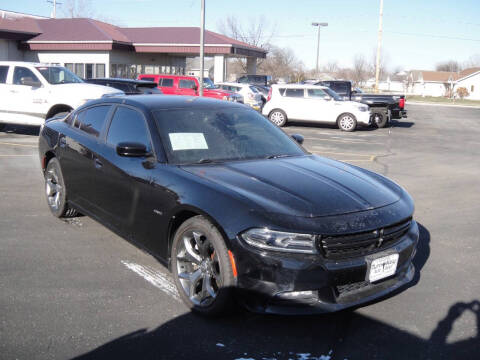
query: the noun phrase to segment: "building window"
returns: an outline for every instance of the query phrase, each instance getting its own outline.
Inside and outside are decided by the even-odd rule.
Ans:
[[[469,92],[473,93],[474,91],[474,85],[471,85],[471,91]]]
[[[75,74],[81,78],[84,78],[84,64],[82,63],[78,63],[76,64],[75,65]]]
[[[69,70],[72,72],[74,72],[74,64],[72,63],[65,63],[64,66]]]
[[[85,77],[86,79],[90,79],[94,77],[94,64],[85,64]]]
[[[95,77],[98,78],[104,78],[105,76],[105,64],[96,64],[96,72]]]

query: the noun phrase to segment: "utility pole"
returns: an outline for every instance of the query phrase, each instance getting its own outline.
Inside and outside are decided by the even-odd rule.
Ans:
[[[53,5],[52,17],[55,18],[56,18],[56,5],[59,4],[59,5],[63,3],[58,2],[55,0],[47,0],[48,3],[52,3]]]
[[[328,26],[328,23],[324,23],[314,22],[313,21],[312,26],[318,26],[318,31],[317,48],[316,67],[316,74],[318,77],[319,71],[319,56],[320,38],[320,30],[322,26]]]
[[[377,48],[376,63],[375,84],[375,92],[378,93],[380,69],[381,46],[382,39],[382,35],[383,13],[383,0],[380,0],[380,5],[379,22],[378,39]]]
[[[201,0],[201,18],[200,39],[200,75],[199,86],[200,84],[199,92],[199,96],[203,96],[203,88],[204,66],[204,41],[205,19],[205,0]]]

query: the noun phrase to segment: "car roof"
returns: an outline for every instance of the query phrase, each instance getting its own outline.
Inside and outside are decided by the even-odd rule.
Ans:
[[[325,86],[306,84],[275,84],[271,86],[277,88],[281,87],[282,88],[287,88],[306,89],[327,89],[329,88]]]
[[[88,79],[85,81],[94,81],[98,80],[102,81],[119,82],[123,83],[136,84],[140,85],[143,84],[148,85],[155,84],[156,86],[156,83],[152,81],[142,80],[131,79],[119,78],[91,78],[93,79]]]
[[[34,67],[41,66],[60,66],[62,65],[47,63],[28,62],[20,61],[0,61],[0,65],[7,65],[26,66],[36,66]]]
[[[226,107],[242,109],[248,109],[245,105],[238,103],[230,102],[223,100],[219,100],[211,98],[191,96],[162,96],[140,95],[133,95],[129,96],[119,96],[102,98],[88,102],[85,106],[99,105],[105,103],[111,104],[113,103],[129,105],[140,108],[146,111],[165,109],[176,109],[199,108],[217,109]]]

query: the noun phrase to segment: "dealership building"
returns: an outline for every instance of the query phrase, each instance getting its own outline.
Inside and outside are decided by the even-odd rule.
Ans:
[[[88,18],[72,18],[54,19],[0,10],[0,60],[25,61],[60,64],[68,68],[82,78],[105,77],[125,77],[134,78],[139,73],[156,74],[186,74],[187,58],[199,57],[200,43],[200,29],[195,27],[154,27],[138,28],[118,27],[111,24]],[[227,59],[234,57],[246,58],[248,74],[255,74],[257,59],[266,57],[265,50],[214,32],[206,30],[204,38],[205,56],[213,58],[214,69],[213,74],[215,83],[224,81],[226,76]]]

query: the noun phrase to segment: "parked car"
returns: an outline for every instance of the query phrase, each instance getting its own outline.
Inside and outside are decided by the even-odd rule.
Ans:
[[[234,83],[226,82],[218,83],[217,82],[216,86],[221,89],[229,91],[234,92],[243,96],[244,103],[249,106],[256,110],[260,110],[263,106],[262,97],[258,90],[254,86],[247,84]]]
[[[46,119],[62,113],[67,113],[91,99],[95,99],[105,96],[123,95],[123,92],[113,88],[97,85],[84,83],[81,79],[64,67],[38,63],[5,61],[0,61],[0,128],[4,127],[6,123],[29,125],[42,125]]]
[[[90,79],[86,79],[85,82],[90,83],[112,87],[123,91],[127,95],[150,94],[163,94],[161,90],[157,88],[158,84],[152,81],[138,80],[133,79],[117,78],[94,78]]]
[[[236,82],[241,83],[253,84],[258,85],[266,86],[270,85],[272,81],[272,77],[269,75],[243,75],[236,80]]]
[[[257,89],[260,94],[262,98],[263,105],[262,106],[267,102],[268,95],[270,91],[270,87],[269,86],[257,85],[252,85],[253,87]]]
[[[289,120],[296,120],[335,124],[343,131],[354,131],[358,125],[371,125],[371,120],[368,106],[354,102],[348,101],[344,101],[334,92],[328,88],[314,85],[290,84],[286,85],[272,85],[268,101],[263,108],[262,113],[278,126],[285,126]]]
[[[370,106],[373,123],[378,127],[383,128],[389,124],[390,119],[401,119],[407,117],[407,112],[405,109],[405,95],[379,94],[371,94],[358,91],[358,89],[352,90],[352,84],[350,81],[331,80],[327,81],[321,81],[316,83],[317,85],[326,86],[334,91],[345,100],[349,100],[359,102]]]
[[[178,95],[199,96],[199,79],[193,76],[173,75],[159,75],[141,74],[136,77],[140,80],[152,81],[158,84],[158,88],[161,89],[164,94],[169,95]],[[203,96],[206,97],[217,99],[243,103],[244,99],[239,95],[235,94],[234,92],[218,89],[209,78],[203,78],[204,92]]]
[[[414,209],[413,200],[402,188],[386,178],[367,170],[308,153],[300,145],[302,138],[298,135],[293,139],[254,110],[242,105],[204,98],[193,101],[191,97],[138,95],[121,98],[104,98],[85,105],[65,117],[49,120],[39,135],[39,150],[48,206],[55,217],[74,216],[78,211],[90,216],[150,252],[170,266],[180,298],[193,310],[208,315],[224,312],[237,300],[252,310],[278,313],[329,312],[360,305],[386,295],[411,281],[414,274],[413,262],[419,235],[418,226],[412,217]]]

